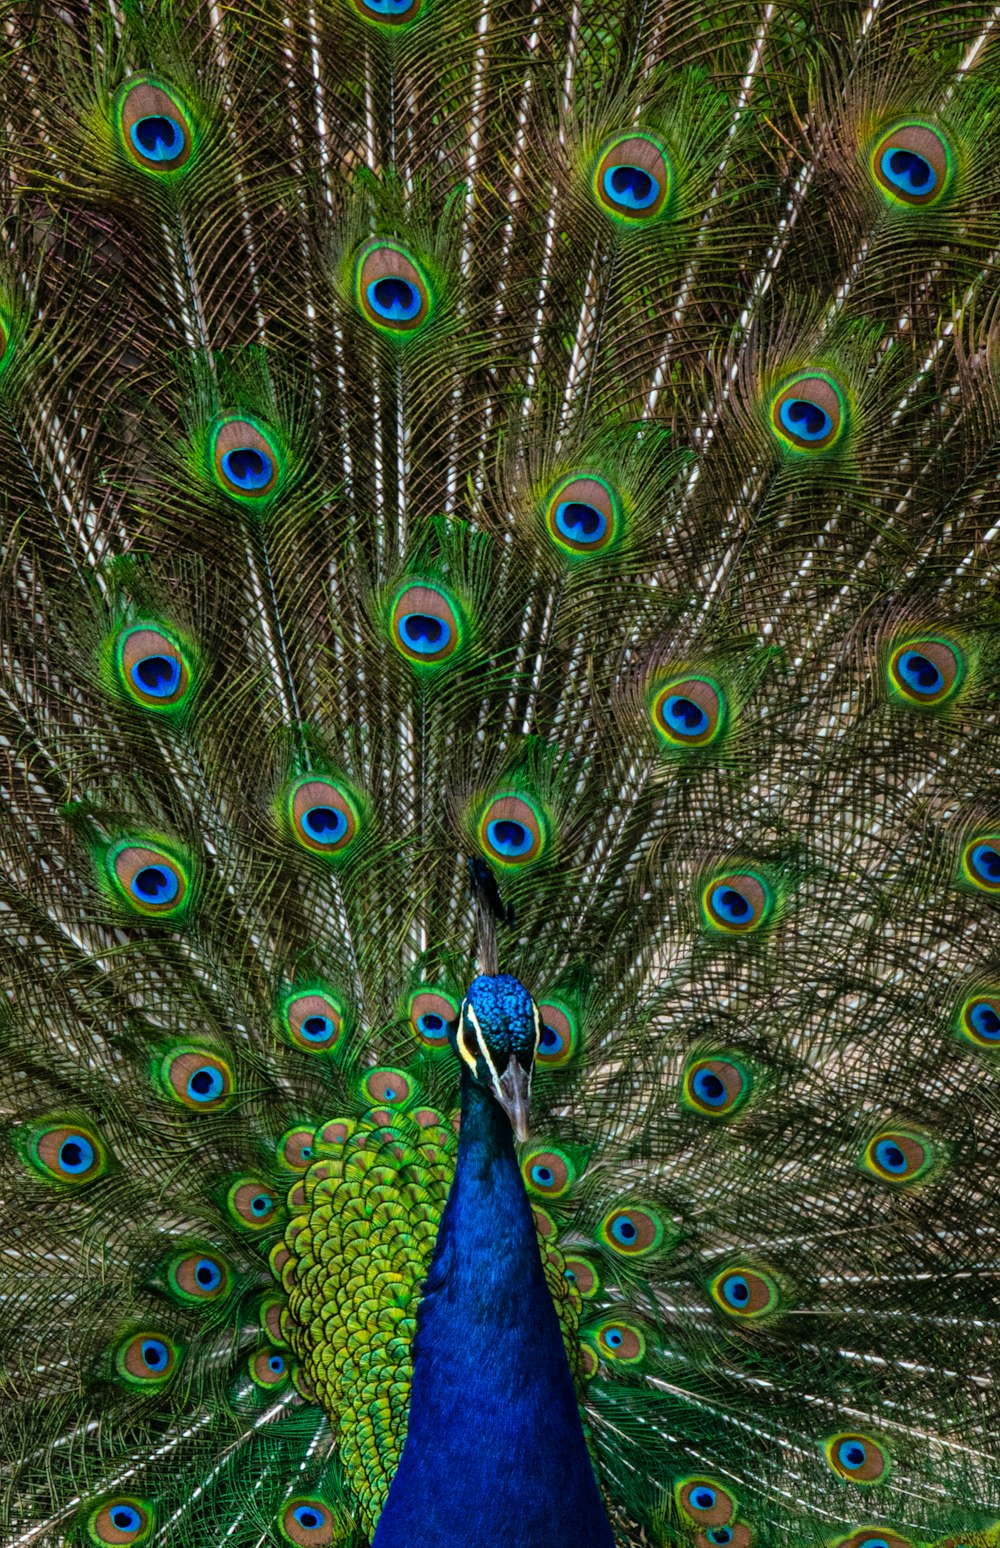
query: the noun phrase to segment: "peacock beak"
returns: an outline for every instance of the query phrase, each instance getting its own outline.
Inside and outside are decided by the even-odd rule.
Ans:
[[[527,1140],[529,1133],[531,1072],[523,1068],[515,1055],[511,1053],[507,1068],[502,1075],[493,1077],[493,1087],[495,1096],[510,1120],[514,1134],[519,1141]]]

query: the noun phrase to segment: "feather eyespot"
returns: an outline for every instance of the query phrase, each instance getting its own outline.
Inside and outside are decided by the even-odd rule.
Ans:
[[[291,1170],[306,1171],[316,1157],[316,1138],[314,1128],[306,1126],[297,1126],[288,1130],[280,1137],[277,1147],[277,1158],[280,1163]]]
[[[155,1515],[151,1503],[130,1496],[116,1496],[106,1500],[91,1513],[87,1522],[87,1532],[92,1543],[101,1545],[138,1545],[144,1543],[155,1525]]]
[[[963,846],[961,864],[963,881],[977,890],[993,895],[1000,893],[1000,834],[989,833],[977,836]]]
[[[553,999],[544,999],[537,1002],[541,1025],[541,1031],[535,1055],[535,1063],[538,1068],[564,1068],[574,1057],[579,1047],[580,1031],[578,1018],[564,1003]]]
[[[773,912],[775,895],[763,875],[749,871],[733,871],[712,877],[703,888],[701,894],[703,919],[708,928],[719,933],[732,935],[749,934],[767,924]]]
[[[814,369],[800,372],[782,385],[772,399],[770,415],[772,429],[781,443],[792,450],[811,453],[828,450],[840,439],[847,425],[847,411],[844,393],[833,377],[825,372]]]
[[[838,1540],[831,1548],[912,1548],[911,1541],[893,1532],[886,1531],[878,1527],[865,1527],[857,1530],[848,1537]]]
[[[986,1048],[1000,1048],[1000,990],[980,992],[964,1001],[960,1012],[959,1029],[963,1035],[978,1046]]]
[[[150,918],[177,918],[184,912],[189,901],[190,881],[186,867],[179,855],[170,852],[158,843],[138,843],[124,838],[111,846],[105,854],[105,870],[117,896],[134,911]]]
[[[467,635],[466,623],[456,603],[440,586],[417,582],[408,584],[395,596],[390,615],[390,637],[397,651],[416,669],[430,670],[451,663],[461,654]]]
[[[592,186],[597,203],[605,213],[629,226],[647,223],[666,213],[671,202],[674,180],[672,166],[664,145],[654,136],[647,134],[619,135],[603,145],[597,157]]]
[[[601,1241],[615,1253],[628,1257],[642,1257],[654,1252],[663,1243],[664,1229],[662,1221],[651,1211],[633,1206],[620,1206],[606,1216],[600,1225],[599,1236]]]
[[[183,1045],[164,1056],[159,1066],[158,1084],[165,1095],[194,1111],[221,1111],[230,1105],[233,1095],[233,1078],[231,1069],[227,1062],[215,1053],[195,1045]]]
[[[574,1255],[564,1257],[565,1273],[566,1277],[574,1285],[582,1298],[591,1299],[600,1292],[601,1280],[597,1270],[588,1260]]]
[[[727,722],[727,702],[723,690],[714,679],[706,675],[684,675],[656,687],[650,706],[653,727],[668,750],[681,751],[703,748],[716,742],[725,731]]]
[[[357,256],[354,265],[354,290],[356,302],[363,316],[383,334],[400,339],[412,336],[424,327],[434,311],[435,298],[429,279],[416,258],[400,245],[382,240],[364,244]]]
[[[893,697],[908,706],[925,707],[938,706],[954,696],[962,685],[965,673],[964,656],[954,643],[941,638],[917,638],[904,641],[894,648],[888,662],[889,687]]]
[[[267,1185],[253,1178],[240,1178],[230,1186],[227,1195],[227,1205],[230,1214],[237,1222],[254,1230],[261,1230],[271,1225],[277,1217],[278,1206],[272,1191]]]
[[[120,1345],[115,1355],[115,1366],[119,1376],[128,1384],[140,1386],[162,1386],[174,1376],[182,1355],[181,1347],[165,1334],[153,1331],[134,1333]]]
[[[695,1548],[749,1548],[752,1540],[751,1530],[745,1522],[734,1523],[709,1528],[695,1535]]]
[[[600,1358],[594,1345],[584,1340],[580,1342],[579,1347],[580,1369],[582,1377],[585,1381],[590,1381],[598,1373],[600,1366]]]
[[[115,647],[115,660],[119,680],[129,698],[142,707],[157,712],[176,710],[188,699],[191,687],[191,669],[184,651],[179,642],[167,633],[162,627],[143,624],[127,629],[118,637]]]
[[[294,994],[284,1002],[280,1016],[281,1025],[290,1042],[302,1051],[313,1053],[328,1053],[337,1046],[344,1028],[344,1008],[328,989],[316,988]]]
[[[698,1477],[680,1480],[675,1487],[675,1496],[679,1509],[687,1519],[707,1527],[718,1527],[727,1525],[736,1513],[737,1503],[732,1494],[714,1479]]]
[[[27,1135],[26,1158],[35,1171],[47,1179],[64,1184],[78,1186],[90,1183],[102,1176],[107,1170],[108,1154],[105,1146],[91,1129],[71,1123],[55,1123]]]
[[[427,0],[350,0],[351,7],[362,19],[379,25],[389,33],[418,19],[423,13]]]
[[[193,1303],[216,1300],[224,1297],[229,1288],[231,1276],[229,1268],[225,1261],[216,1255],[192,1250],[172,1259],[167,1266],[167,1280],[171,1289],[180,1300]]]
[[[856,1483],[875,1484],[884,1480],[888,1467],[886,1455],[882,1448],[870,1437],[857,1433],[839,1433],[824,1441],[824,1452],[831,1467],[840,1477]]]
[[[450,997],[435,989],[425,988],[417,991],[410,998],[408,1012],[410,1024],[416,1038],[424,1046],[431,1049],[440,1049],[448,1046],[449,1038],[448,1033],[449,1025],[455,1021],[459,1013],[459,1008]]]
[[[334,1540],[335,1523],[333,1514],[328,1505],[316,1498],[301,1496],[289,1500],[283,1509],[279,1518],[279,1527],[285,1539],[296,1548],[327,1548]]]
[[[287,1358],[279,1349],[263,1349],[251,1355],[248,1364],[250,1376],[255,1385],[265,1389],[280,1386],[289,1378],[289,1366]]]
[[[286,809],[289,826],[294,840],[311,854],[333,861],[340,861],[346,857],[357,839],[360,821],[359,810],[344,784],[327,777],[303,776],[291,786],[286,797]]]
[[[531,1150],[523,1159],[521,1165],[522,1176],[529,1194],[552,1199],[563,1196],[575,1180],[574,1170],[568,1157],[561,1151],[551,1148]]]
[[[115,114],[122,146],[132,164],[155,176],[179,172],[190,160],[194,147],[194,131],[191,113],[175,90],[151,76],[142,76],[125,83],[116,95]]]
[[[621,498],[610,484],[595,475],[573,474],[560,480],[548,494],[544,508],[545,529],[550,539],[567,558],[577,559],[598,554],[614,546],[623,531],[623,515]]]
[[[717,1056],[700,1058],[686,1068],[683,1079],[683,1100],[686,1106],[701,1114],[712,1117],[727,1117],[739,1110],[751,1093],[751,1079],[748,1071],[731,1059]]]
[[[880,136],[871,153],[870,166],[875,181],[893,205],[916,207],[937,203],[949,189],[953,174],[953,158],[950,147],[941,133],[929,124],[918,121],[904,121],[894,125]]]
[[[763,1319],[775,1313],[780,1307],[780,1292],[776,1281],[770,1274],[758,1268],[736,1266],[718,1273],[710,1282],[710,1292],[714,1301],[726,1313],[744,1320]]]
[[[234,498],[251,501],[264,499],[275,492],[280,482],[283,464],[282,453],[272,433],[252,419],[234,416],[223,419],[214,426],[209,443],[210,464],[216,483],[223,492]]]
[[[581,1331],[583,1337],[592,1344],[601,1359],[622,1364],[637,1364],[645,1358],[646,1342],[644,1334],[637,1326],[611,1318],[605,1318]]]
[[[504,869],[515,869],[532,864],[541,859],[548,847],[550,826],[541,808],[521,795],[510,792],[495,796],[482,811],[477,826],[479,842],[487,858]]]
[[[925,1176],[934,1164],[935,1151],[928,1140],[912,1132],[900,1130],[878,1132],[868,1143],[863,1154],[861,1163],[864,1169],[881,1180],[895,1184],[910,1184]]]
[[[362,1082],[362,1093],[363,1099],[377,1106],[405,1107],[410,1100],[413,1093],[412,1081],[401,1071],[394,1068],[378,1068],[365,1076]]]
[[[356,1128],[355,1120],[345,1119],[333,1119],[323,1124],[316,1134],[316,1142],[318,1146],[327,1146],[341,1149],[347,1142]]]

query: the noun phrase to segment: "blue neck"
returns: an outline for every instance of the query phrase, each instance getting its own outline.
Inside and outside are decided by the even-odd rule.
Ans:
[[[532,1216],[517,1163],[510,1126],[498,1103],[463,1073],[462,1116],[457,1165],[418,1313],[408,1431],[402,1457],[373,1540],[373,1548],[615,1548],[587,1450],[557,1316],[544,1278]]]

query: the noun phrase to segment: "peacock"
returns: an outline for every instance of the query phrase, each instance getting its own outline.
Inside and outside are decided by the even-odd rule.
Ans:
[[[1000,10],[971,0],[366,0],[15,0],[3,7],[0,306],[0,1542],[15,1548],[997,1548],[1000,1543],[1000,945],[1000,110]]]

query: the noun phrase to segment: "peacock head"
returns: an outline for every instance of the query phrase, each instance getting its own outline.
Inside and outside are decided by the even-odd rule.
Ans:
[[[471,984],[462,1004],[454,1029],[455,1048],[474,1081],[491,1092],[509,1118],[516,1137],[521,1140],[527,1139],[533,1062],[541,1034],[541,1016],[530,995],[520,981],[508,974],[478,976]]]

